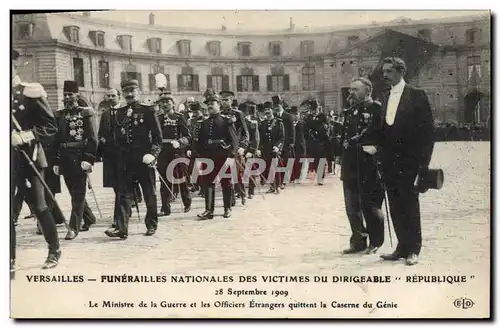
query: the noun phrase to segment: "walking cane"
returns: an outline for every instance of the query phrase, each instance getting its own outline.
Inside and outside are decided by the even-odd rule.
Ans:
[[[92,186],[90,176],[88,172],[86,172],[88,186],[91,191],[92,194],[98,211],[99,213],[100,219],[102,222],[103,218],[102,213],[99,206],[95,192],[95,191]]]
[[[375,160],[377,172],[378,177],[381,183],[382,187],[384,191],[384,202],[385,206],[386,214],[388,225],[388,229],[391,247],[392,248],[393,247],[391,229],[390,224],[390,220],[388,206],[388,199],[387,190],[385,184],[382,179],[382,177],[379,166],[378,162]]]
[[[50,197],[57,209],[62,212],[55,198],[55,197],[46,183],[43,177],[39,171],[37,169],[33,161],[26,152],[25,150],[19,148],[17,151],[21,152],[33,170],[35,174],[41,182],[45,190]],[[14,116],[13,114],[12,116],[12,120],[17,130],[21,133],[22,129],[20,125]],[[70,228],[68,223],[64,217],[64,225],[68,231],[72,228]]]

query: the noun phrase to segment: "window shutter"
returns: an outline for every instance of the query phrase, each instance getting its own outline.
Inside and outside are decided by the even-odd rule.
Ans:
[[[283,78],[283,90],[286,91],[290,91],[289,75],[284,75]]]
[[[212,79],[212,75],[207,75],[207,88],[213,88]]]
[[[199,75],[193,75],[193,91],[199,91]]]
[[[179,74],[177,76],[177,82],[178,90],[179,92],[184,91],[184,87],[182,81],[182,76],[183,75]]]
[[[260,88],[259,81],[259,76],[257,75],[255,75],[251,78],[253,79],[252,88],[254,92],[259,92]]]
[[[128,72],[125,71],[121,72],[121,81],[123,82],[127,80],[128,78],[127,73]]]
[[[167,90],[170,91],[171,89],[170,79],[170,75],[169,74],[165,74],[167,81]]]
[[[156,83],[155,74],[149,74],[149,90],[151,91],[155,91],[156,87]]]
[[[242,77],[243,76],[239,75],[236,77],[237,91],[237,92],[241,92],[243,91],[242,82]]]
[[[267,91],[273,91],[272,88],[272,75],[267,75]]]
[[[229,80],[229,76],[227,75],[223,75],[222,78],[222,86],[223,90],[230,90]]]

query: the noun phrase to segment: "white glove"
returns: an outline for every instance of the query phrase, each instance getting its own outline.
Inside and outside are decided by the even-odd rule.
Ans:
[[[101,137],[100,140],[101,143],[104,144],[106,143],[106,139],[103,137]]]
[[[376,147],[371,145],[366,145],[368,146],[362,146],[363,150],[364,151],[369,154],[372,155],[373,155],[377,152],[377,148]]]
[[[246,158],[250,158],[253,157],[253,154],[249,152],[246,154]]]
[[[191,157],[192,153],[191,149],[190,151],[189,149],[186,154],[187,154],[187,157]]]
[[[237,152],[238,152],[238,155],[242,156],[244,154],[245,150],[244,149],[240,147]]]
[[[279,149],[277,146],[274,146],[273,148],[273,152],[278,153]]]
[[[256,150],[255,154],[256,154],[257,157],[260,157],[261,155],[261,151],[260,150]]]
[[[16,131],[12,131],[12,140],[11,142],[12,146],[16,147],[21,145],[30,143],[33,140],[35,140],[35,137],[32,131],[22,131],[20,132]]]
[[[59,175],[59,166],[55,165],[53,167],[53,171],[55,175]]]
[[[147,165],[150,165],[154,163],[156,159],[155,158],[153,155],[149,154],[145,154],[143,157],[142,161]]]
[[[83,171],[88,171],[92,168],[92,164],[88,163],[90,162],[82,161],[81,163],[81,167]]]
[[[171,141],[171,143],[174,149],[176,149],[180,147],[180,143],[176,140],[172,140],[174,141]]]

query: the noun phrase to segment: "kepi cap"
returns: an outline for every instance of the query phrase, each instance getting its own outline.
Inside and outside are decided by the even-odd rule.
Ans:
[[[131,88],[139,88],[139,84],[138,80],[134,79],[131,79],[124,81],[121,83],[121,87],[122,89]]]

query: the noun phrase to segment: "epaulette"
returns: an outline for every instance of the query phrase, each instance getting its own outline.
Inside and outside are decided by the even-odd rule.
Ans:
[[[43,87],[40,83],[22,83],[23,88],[24,87],[23,91],[23,95],[29,98],[36,98],[47,97],[47,93],[45,91]]]
[[[80,107],[82,115],[85,119],[85,117],[90,117],[94,116],[94,112],[93,108],[89,107]]]

